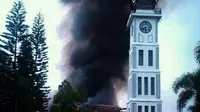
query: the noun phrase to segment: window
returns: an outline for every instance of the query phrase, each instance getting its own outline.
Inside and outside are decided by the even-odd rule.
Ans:
[[[139,39],[139,42],[143,42],[144,40],[144,39],[143,35],[138,34],[140,35],[138,35]]]
[[[151,77],[151,95],[155,95],[155,78],[153,77]]]
[[[153,42],[153,35],[149,35],[148,38],[148,42],[151,43]]]
[[[145,112],[148,112],[148,106],[145,106]]]
[[[142,91],[142,78],[140,77],[138,77],[138,95],[141,95]]]
[[[142,112],[142,106],[138,106],[138,112]]]
[[[153,66],[153,51],[152,50],[148,50],[148,66]]]
[[[139,65],[142,66],[143,64],[143,59],[144,55],[143,57],[144,53],[143,55],[143,50],[139,50]]]
[[[144,77],[144,90],[145,88],[144,92],[146,92],[143,94],[148,95],[148,77]]]
[[[151,112],[155,112],[155,106],[151,106]]]
[[[133,52],[130,54],[132,54],[131,58],[132,56],[132,60],[131,64],[132,68],[136,68],[136,47],[133,47]]]

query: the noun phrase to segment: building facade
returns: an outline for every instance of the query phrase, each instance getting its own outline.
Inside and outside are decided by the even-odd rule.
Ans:
[[[128,92],[127,112],[162,112],[162,105],[160,89],[160,80],[159,59],[159,55],[158,32],[158,23],[161,18],[161,11],[159,8],[155,8],[155,5],[157,1],[153,0],[137,0],[138,3],[135,2],[137,1],[133,1],[133,9],[134,9],[131,13],[128,20],[127,25],[130,29],[130,41],[129,60],[129,64],[128,87]]]

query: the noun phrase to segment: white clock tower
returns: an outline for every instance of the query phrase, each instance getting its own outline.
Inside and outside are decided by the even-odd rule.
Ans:
[[[162,112],[162,105],[160,89],[160,80],[159,59],[159,55],[158,32],[158,23],[161,18],[161,9],[157,8],[155,8],[156,6],[157,0],[134,0],[131,5],[132,11],[130,15],[126,26],[130,28],[130,41],[129,60],[129,64],[128,87],[128,92],[127,112]]]

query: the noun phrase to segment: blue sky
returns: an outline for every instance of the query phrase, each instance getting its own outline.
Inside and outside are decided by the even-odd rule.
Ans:
[[[171,87],[172,83],[176,77],[180,76],[182,73],[186,72],[191,71],[196,68],[196,66],[193,54],[193,50],[196,45],[197,41],[200,40],[200,8],[195,4],[200,4],[200,0],[176,0],[176,2],[171,2],[175,0],[166,0],[169,2],[161,4],[161,6],[166,6],[163,10],[163,17],[159,24],[159,33],[160,55],[161,81],[162,90],[163,108],[163,112],[175,112],[176,106],[176,97],[173,93]],[[68,7],[61,7],[57,0],[23,0],[27,11],[27,22],[30,26],[33,21],[35,15],[40,11],[44,14],[46,26],[47,38],[47,42],[49,46],[49,77],[48,84],[53,88],[51,89],[56,89],[58,84],[60,83],[60,73],[57,67],[60,60],[62,43],[58,38],[58,32],[59,25]],[[12,7],[13,0],[0,0],[0,32],[5,31],[4,27],[5,25],[5,20],[6,16]]]
[[[197,41],[200,40],[200,34],[199,30],[200,20],[199,22],[200,16],[200,8],[195,5],[200,3],[200,1],[198,0],[192,0],[194,1],[186,0],[178,0],[177,2],[172,5],[167,6],[163,11],[163,17],[159,25],[160,50],[160,59],[161,75],[162,75],[161,79],[163,106],[163,112],[175,112],[176,106],[176,101],[177,97],[172,93],[171,86],[176,77],[181,76],[182,73],[194,70],[196,68],[196,64],[194,59],[193,50],[196,45]],[[170,3],[174,0],[168,0],[170,5]]]

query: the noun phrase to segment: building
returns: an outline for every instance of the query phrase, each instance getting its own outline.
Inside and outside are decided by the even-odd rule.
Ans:
[[[79,110],[82,108],[83,109],[84,107],[87,111],[88,112],[126,112],[126,108],[121,108],[117,106],[111,105],[102,105],[98,104],[100,105],[85,104],[80,106],[79,107],[78,111]]]
[[[132,0],[131,8],[132,10],[129,17],[127,24],[127,27],[131,28],[130,29],[130,39],[129,62],[129,66],[128,85],[128,89],[127,112],[161,112],[162,110],[162,104],[160,92],[160,80],[159,59],[159,55],[158,32],[158,23],[162,16],[161,13],[161,9],[157,8],[156,7],[157,0]]]

